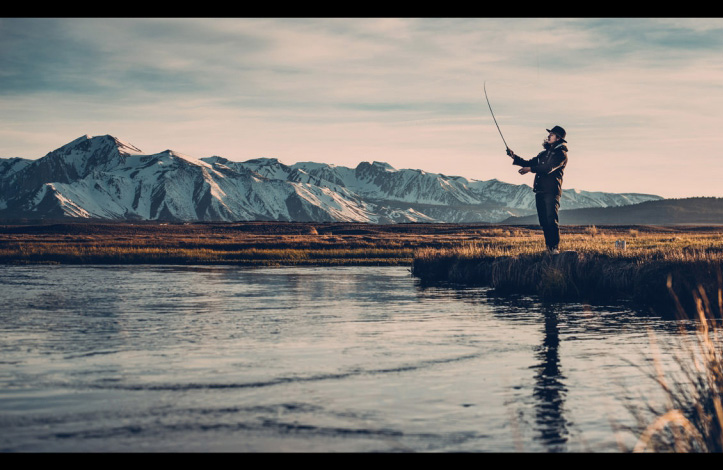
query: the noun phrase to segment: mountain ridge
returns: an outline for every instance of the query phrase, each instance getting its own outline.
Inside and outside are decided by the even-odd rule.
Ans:
[[[47,219],[51,218],[127,220],[207,221],[275,220],[280,221],[338,221],[378,223],[421,222],[499,222],[511,216],[522,216],[534,213],[534,195],[528,185],[514,185],[494,179],[484,181],[427,172],[420,169],[397,169],[383,161],[361,162],[354,168],[314,162],[303,162],[287,165],[274,158],[255,158],[240,163],[218,156],[196,159],[169,149],[149,155],[131,144],[108,134],[94,137],[84,135],[35,160],[13,158],[0,160],[0,218]],[[570,208],[619,206],[664,198],[649,194],[591,192],[573,189],[564,191],[560,206]]]

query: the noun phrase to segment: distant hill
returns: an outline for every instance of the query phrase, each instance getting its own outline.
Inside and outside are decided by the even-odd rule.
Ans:
[[[704,197],[677,199],[666,199],[616,207],[592,208],[561,210],[559,216],[560,224],[569,225],[640,225],[699,224],[723,224],[723,198]],[[537,215],[519,217],[510,217],[501,223],[505,224],[515,224],[526,225],[538,223]]]

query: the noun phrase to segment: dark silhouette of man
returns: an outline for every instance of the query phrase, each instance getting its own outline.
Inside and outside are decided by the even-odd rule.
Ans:
[[[555,126],[551,129],[546,129],[549,134],[542,144],[544,149],[534,158],[526,160],[516,155],[512,150],[508,149],[507,153],[513,160],[512,164],[521,166],[519,173],[524,175],[530,172],[535,174],[533,189],[536,199],[536,205],[539,222],[543,230],[545,241],[548,251],[552,254],[559,254],[558,248],[560,239],[558,217],[559,204],[562,191],[563,172],[567,162],[566,130],[559,126]]]

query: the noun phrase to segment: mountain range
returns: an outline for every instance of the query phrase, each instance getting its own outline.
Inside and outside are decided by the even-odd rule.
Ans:
[[[191,221],[234,221],[263,220],[286,221],[340,221],[378,223],[424,222],[498,222],[535,213],[534,193],[528,185],[516,185],[492,179],[486,181],[426,172],[418,169],[396,169],[384,162],[362,162],[355,168],[310,162],[286,165],[273,158],[260,158],[237,162],[218,156],[196,159],[171,150],[147,155],[136,147],[110,135],[92,137],[85,135],[37,159],[0,158],[0,219],[73,219]],[[655,195],[630,193],[622,194],[567,189],[562,192],[561,209],[620,207],[664,198]]]

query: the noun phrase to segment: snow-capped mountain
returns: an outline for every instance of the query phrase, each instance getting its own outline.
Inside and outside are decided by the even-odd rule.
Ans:
[[[377,223],[415,222],[497,222],[511,217],[534,213],[534,194],[529,186],[509,184],[496,180],[480,181],[410,169],[398,170],[383,162],[362,162],[355,168],[308,162],[286,165],[273,158],[260,158],[238,163],[219,156],[197,159],[169,150],[154,154],[144,154],[141,150],[110,135],[91,137],[85,135],[36,160],[16,158],[0,159],[0,218],[91,218],[121,220],[216,221],[258,220],[301,221],[351,221]],[[641,194],[620,194],[565,190],[561,200],[561,209],[619,206],[663,198],[658,196]]]

